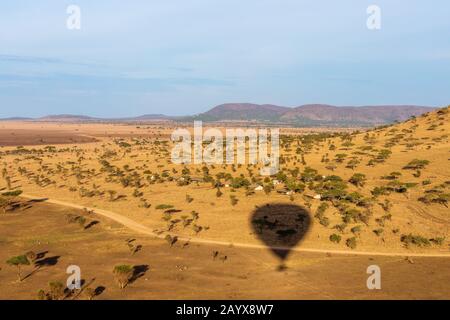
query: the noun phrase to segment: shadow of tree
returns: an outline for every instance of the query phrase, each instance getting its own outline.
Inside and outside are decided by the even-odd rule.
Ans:
[[[99,286],[93,291],[95,292],[95,296],[98,296],[102,294],[106,289],[107,288],[103,286]]]
[[[44,258],[35,262],[35,266],[39,268],[46,266],[53,266],[57,264],[60,257],[61,256],[54,256],[50,257]]]
[[[148,270],[149,270],[149,266],[147,265],[137,265],[133,267],[133,273],[129,281],[130,284],[134,282],[138,279],[145,275]]]
[[[34,199],[28,200],[29,203],[33,203],[38,202],[36,203],[44,202],[48,200],[48,198],[36,198],[38,199]]]
[[[34,263],[34,269],[27,275],[22,279],[24,280],[32,276],[37,272],[44,266],[49,266],[56,265],[60,256],[56,256],[47,258],[45,258],[45,256],[48,252],[49,251],[44,251],[36,254],[36,259]]]
[[[89,229],[94,226],[100,223],[99,221],[95,220],[93,221],[92,221],[87,225],[86,225],[84,229],[86,230]]]

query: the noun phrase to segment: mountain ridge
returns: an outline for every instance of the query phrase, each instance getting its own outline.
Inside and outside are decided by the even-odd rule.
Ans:
[[[224,121],[229,120],[273,122],[307,126],[324,125],[335,126],[339,125],[364,126],[370,126],[391,123],[397,121],[403,121],[411,117],[420,115],[436,109],[433,107],[410,105],[391,105],[369,106],[337,106],[325,104],[306,104],[292,108],[265,104],[261,105],[245,103],[233,104],[232,103],[219,105],[208,111],[200,114],[195,117],[197,120],[212,121]]]
[[[411,105],[379,105],[357,106],[337,106],[325,104],[307,104],[294,107],[288,107],[271,104],[233,103],[227,103],[218,105],[203,113],[189,116],[169,116],[162,114],[146,114],[134,117],[108,118],[69,114],[49,115],[37,118],[24,118],[14,117],[0,120],[6,121],[11,120],[65,122],[80,122],[84,121],[103,122],[109,121],[113,122],[172,121],[188,121],[199,120],[207,122],[256,122],[297,126],[372,126],[388,124],[398,121],[403,121],[413,116],[418,116],[438,108],[434,107]]]

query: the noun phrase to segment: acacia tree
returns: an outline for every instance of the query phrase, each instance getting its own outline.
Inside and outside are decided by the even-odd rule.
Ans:
[[[110,197],[109,199],[111,202],[115,200],[115,196],[117,193],[117,192],[113,190],[109,190],[107,191]]]
[[[411,161],[408,164],[402,168],[405,169],[411,169],[413,170],[424,169],[426,165],[428,165],[430,162],[427,160],[423,160],[415,159]]]
[[[115,277],[115,279],[121,289],[124,289],[128,283],[132,275],[133,271],[133,267],[129,265],[118,265],[114,267],[113,273]]]
[[[366,176],[364,174],[360,173],[355,173],[349,180],[349,182],[358,187],[360,187],[364,186],[366,180]]]
[[[30,263],[26,255],[19,255],[21,256],[17,256],[13,257],[6,261],[8,265],[15,266],[17,269],[17,273],[19,283],[20,282],[23,280],[21,274],[21,266],[28,265],[30,265]]]

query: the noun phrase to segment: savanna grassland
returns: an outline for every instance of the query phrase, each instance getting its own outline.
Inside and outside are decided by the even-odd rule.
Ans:
[[[34,264],[53,254],[67,260],[37,268],[38,272],[15,284],[12,295],[33,299],[40,288],[45,290],[53,269],[59,281],[64,279],[64,267],[71,263],[85,265],[90,277],[97,277],[96,284],[107,287],[99,298],[192,298],[195,291],[205,298],[303,298],[314,292],[313,297],[344,298],[397,298],[402,297],[449,298],[450,294],[442,283],[448,283],[450,216],[448,205],[450,198],[450,111],[449,106],[401,123],[356,132],[323,130],[311,131],[283,129],[280,141],[280,171],[272,177],[259,176],[260,165],[221,164],[181,165],[172,163],[170,134],[175,127],[173,123],[134,126],[122,124],[47,124],[25,123],[4,124],[9,136],[29,133],[20,130],[39,131],[42,136],[30,145],[25,138],[4,144],[0,151],[1,177],[0,245],[2,263],[12,257],[17,259],[1,265],[0,277],[14,281],[15,273],[11,266]],[[365,287],[365,268],[371,263],[373,258],[390,270],[385,292],[371,296]],[[299,250],[286,257],[283,268],[276,272],[279,256],[263,249],[268,241],[262,236],[271,230],[278,243]],[[297,216],[289,226],[271,216],[280,206],[301,208],[306,216]],[[285,285],[272,296],[266,296],[260,285],[269,279]],[[73,204],[72,208],[28,200],[20,195],[37,199],[42,198]],[[19,255],[31,251],[35,253],[49,251],[41,257]],[[117,215],[114,223],[107,218],[109,213]],[[54,140],[55,132],[59,132],[64,139]],[[182,270],[170,272],[176,265],[183,265]],[[166,288],[177,287],[174,296]],[[269,213],[260,217],[256,213],[262,210]],[[303,287],[297,290],[299,276]],[[51,297],[44,291],[40,298]],[[121,217],[127,218],[125,223],[119,224]],[[220,289],[211,290],[212,282]],[[427,285],[434,290],[424,292]]]
[[[277,258],[268,250],[189,243],[183,240],[171,245],[164,240],[140,235],[117,223],[96,214],[47,203],[20,200],[21,207],[0,216],[0,299],[73,299],[77,300],[100,299],[325,299],[446,299],[450,296],[449,286],[448,258],[438,257],[409,257],[347,255],[301,252],[291,252],[287,262],[288,269],[279,271]],[[367,290],[367,267],[374,264],[380,266],[382,273],[382,290]],[[82,288],[72,291],[64,289],[68,276],[66,270],[69,265],[78,265],[81,270]],[[6,261],[20,254],[26,254],[31,264],[21,266],[20,271],[22,280],[18,282],[17,267],[8,265]],[[116,266],[125,266],[126,287],[121,290],[118,281],[125,279],[113,272]],[[85,226],[68,222],[67,215],[84,218],[90,222]]]

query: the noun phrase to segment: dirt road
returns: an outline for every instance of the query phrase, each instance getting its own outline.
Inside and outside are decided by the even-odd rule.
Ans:
[[[183,237],[176,234],[167,232],[158,234],[149,228],[117,213],[110,211],[96,208],[92,208],[45,197],[37,196],[26,194],[22,194],[21,197],[32,199],[46,199],[46,202],[72,208],[84,210],[85,209],[110,219],[136,232],[157,238],[163,239],[168,235],[177,236],[179,241],[188,241],[192,243],[196,243],[210,245],[231,246],[235,247],[261,249],[267,249],[269,246],[263,245],[240,243],[233,243],[224,241],[220,241],[208,239],[192,238]],[[341,250],[328,250],[309,248],[297,248],[275,247],[271,247],[271,249],[278,250],[288,250],[298,252],[327,253],[333,254],[352,255],[379,256],[418,257],[446,257],[450,258],[450,253],[404,253],[394,252],[390,253],[382,252],[372,252]]]

